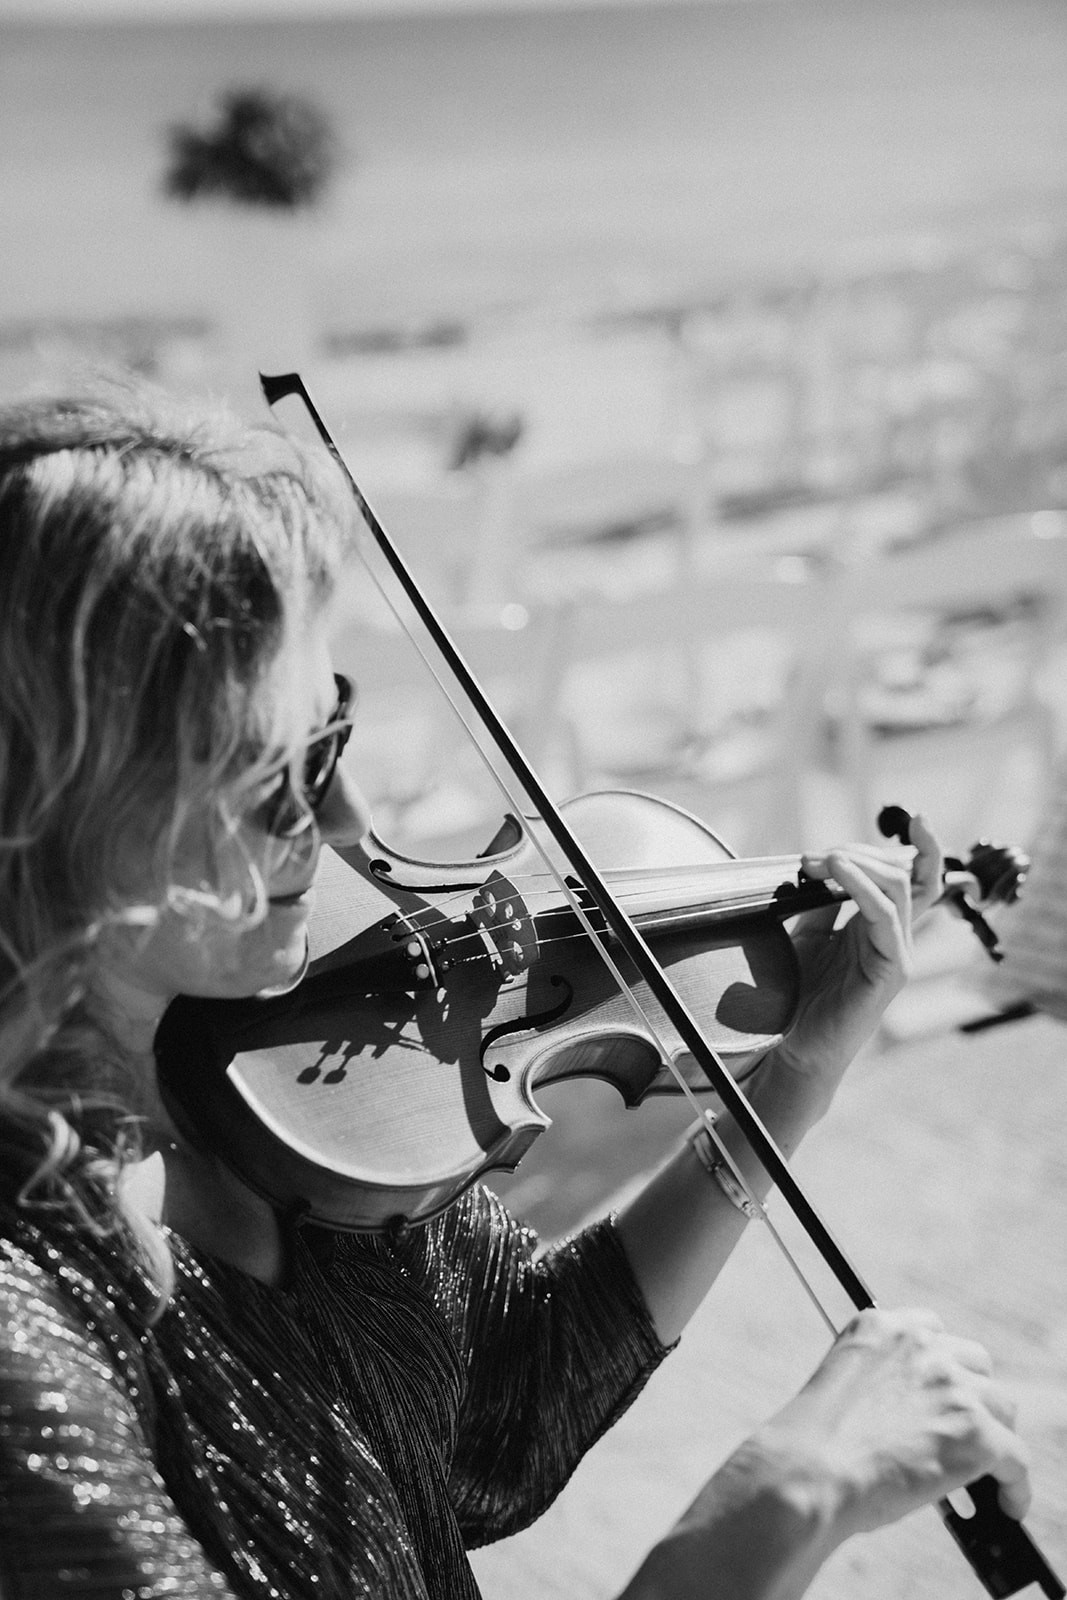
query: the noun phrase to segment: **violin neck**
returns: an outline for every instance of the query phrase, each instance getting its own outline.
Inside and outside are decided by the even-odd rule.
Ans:
[[[609,874],[618,895],[638,927],[644,930],[680,930],[697,927],[727,926],[745,918],[770,915],[783,920],[799,913],[843,901],[847,896],[840,886],[803,876],[799,857],[777,857],[723,862],[688,868]]]

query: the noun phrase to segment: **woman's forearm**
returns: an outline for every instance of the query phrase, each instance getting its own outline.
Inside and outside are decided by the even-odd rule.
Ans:
[[[617,1228],[632,1269],[645,1298],[660,1338],[668,1345],[675,1340],[710,1289],[745,1228],[746,1218],[726,1197],[687,1143],[683,1144],[619,1213]],[[789,1070],[775,1070],[773,1051],[753,1077],[749,1098],[768,1131],[788,1158],[826,1108],[810,1084]],[[762,1199],[770,1187],[770,1180],[730,1116],[722,1116],[716,1126],[752,1192]]]
[[[770,1459],[757,1440],[750,1440],[715,1474],[671,1532],[654,1547],[618,1600],[798,1600],[838,1541],[835,1532],[836,1503],[832,1485],[785,1469]]]
[[[1026,1448],[1012,1430],[1012,1401],[990,1377],[991,1359],[981,1345],[946,1332],[935,1314],[919,1309],[890,1312],[869,1309],[853,1317],[799,1393],[747,1440],[711,1478],[672,1531],[651,1552],[619,1600],[797,1600],[833,1550],[851,1536],[888,1525],[990,1472],[998,1480],[1000,1505],[1010,1516],[1024,1516],[1031,1498]]]
[[[806,876],[835,883],[848,895],[852,910],[810,913],[797,919],[791,935],[800,979],[799,1004],[789,1032],[752,1077],[750,1100],[775,1142],[788,1157],[811,1126],[825,1113],[850,1061],[877,1027],[887,1005],[899,991],[910,967],[912,921],[940,895],[941,856],[937,841],[917,817],[910,827],[917,854],[909,865],[872,846],[838,849],[802,858]],[[684,1150],[656,1175],[620,1216],[618,1230],[663,1341],[675,1340],[719,1273],[745,1226],[745,1220],[690,1150]],[[718,1127],[732,1158],[759,1199],[770,1182],[730,1117],[723,1117]]]

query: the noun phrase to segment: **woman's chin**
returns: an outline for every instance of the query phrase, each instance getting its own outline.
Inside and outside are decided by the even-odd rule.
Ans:
[[[294,903],[277,909],[273,907],[264,921],[234,940],[203,945],[197,949],[195,963],[186,963],[185,982],[179,982],[179,992],[221,999],[238,999],[285,994],[299,983],[307,970],[309,955],[308,930],[308,903],[298,906]]]
[[[301,982],[307,971],[310,953],[309,943],[305,924],[294,939],[279,954],[274,966],[274,971],[267,981],[255,990],[258,998],[269,998],[286,994]]]

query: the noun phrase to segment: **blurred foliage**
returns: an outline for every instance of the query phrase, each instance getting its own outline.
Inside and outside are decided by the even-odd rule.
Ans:
[[[463,419],[454,438],[448,464],[450,469],[457,470],[471,467],[488,456],[501,457],[508,455],[522,438],[525,428],[522,416],[517,412],[502,416],[491,415],[482,411],[476,411]]]
[[[216,121],[204,131],[180,123],[169,129],[170,161],[164,176],[164,192],[183,201],[219,197],[243,205],[292,210],[311,205],[320,197],[332,175],[336,160],[336,142],[328,118],[314,105],[301,97],[260,88],[242,88],[225,91],[220,97]]]

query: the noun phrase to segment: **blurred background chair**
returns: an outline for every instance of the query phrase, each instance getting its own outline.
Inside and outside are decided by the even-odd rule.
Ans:
[[[741,855],[800,849],[809,823],[807,779],[817,752],[821,673],[817,576],[807,563],[789,560],[732,564],[715,571],[684,572],[668,587],[616,597],[591,594],[570,607],[562,639],[561,681],[557,689],[564,784],[571,792],[611,786],[643,789],[683,805],[714,827]]]
[[[431,600],[450,609],[483,606],[513,598],[516,561],[512,537],[508,469],[493,462],[484,469],[444,474],[430,483],[382,489],[369,498],[372,509]]]
[[[434,855],[475,853],[488,843],[509,806],[445,695],[452,677],[443,671],[441,684],[413,641],[426,637],[418,625],[409,638],[361,567],[356,567],[340,600],[332,647],[337,666],[354,677],[358,690],[356,724],[346,757],[372,803],[377,831],[395,848]],[[448,632],[488,696],[536,767],[543,759],[557,721],[560,616],[549,607],[500,602],[443,612]],[[436,654],[426,641],[428,660],[436,665]]]
[[[1017,831],[1021,817],[1036,818],[1045,798],[1067,707],[1063,671],[1067,633],[1067,514],[1040,512],[987,518],[948,526],[904,547],[850,556],[845,548],[827,585],[825,625],[834,640],[836,665],[826,684],[830,768],[842,788],[852,837],[876,837],[876,813],[887,800],[922,810],[961,848],[1005,818]]]
[[[510,483],[511,542],[515,560],[523,564],[525,589],[539,594],[576,597],[594,591],[608,596],[673,584],[692,566],[700,539],[709,529],[710,490],[706,460],[700,450],[640,450],[537,468],[517,462]]]

